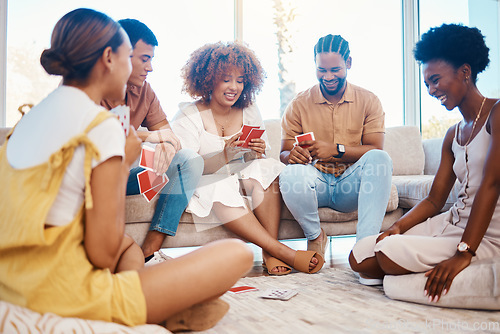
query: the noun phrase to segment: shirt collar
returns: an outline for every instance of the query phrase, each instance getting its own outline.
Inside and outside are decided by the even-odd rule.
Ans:
[[[323,95],[320,88],[320,84],[316,84],[313,88],[311,92],[314,103],[321,104],[325,103],[327,104],[331,104]],[[351,84],[348,82],[346,82],[346,88],[342,97],[338,103],[341,104],[344,102],[353,102],[354,100],[354,93]]]

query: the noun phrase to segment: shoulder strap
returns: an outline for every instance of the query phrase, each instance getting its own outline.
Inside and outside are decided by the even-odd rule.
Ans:
[[[80,145],[84,145],[85,149],[84,167],[85,185],[85,204],[88,209],[93,207],[90,185],[91,164],[93,159],[99,160],[100,156],[99,150],[95,145],[88,137],[88,132],[108,118],[113,115],[109,112],[104,110],[97,115],[89,124],[83,132],[73,137],[59,150],[51,155],[48,162],[48,167],[42,181],[42,189],[47,189],[55,170],[59,168],[65,168],[71,160],[73,156],[75,148]]]

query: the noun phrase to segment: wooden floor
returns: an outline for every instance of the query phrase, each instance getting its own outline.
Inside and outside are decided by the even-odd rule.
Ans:
[[[343,236],[339,237],[329,237],[329,241],[325,255],[325,264],[323,268],[329,268],[338,267],[344,268],[349,267],[348,262],[348,256],[355,242],[355,236]],[[262,260],[261,249],[253,244],[247,244],[251,247],[254,253],[254,266],[250,272],[245,277],[268,276],[267,272],[262,269]],[[182,248],[167,248],[161,249],[164,253],[172,257],[177,257],[192,251],[198,247],[184,247]],[[296,240],[284,240],[283,243],[296,250],[307,250],[307,241],[304,239],[298,239]]]

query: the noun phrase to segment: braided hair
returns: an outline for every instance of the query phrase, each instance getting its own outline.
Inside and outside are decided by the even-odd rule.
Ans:
[[[314,54],[315,60],[318,53],[323,53],[332,52],[339,53],[346,62],[350,55],[349,44],[346,40],[339,35],[332,35],[330,34],[320,38],[314,48]]]

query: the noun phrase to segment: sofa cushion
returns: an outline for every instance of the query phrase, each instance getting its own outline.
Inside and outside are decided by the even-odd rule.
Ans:
[[[439,166],[441,158],[441,152],[442,148],[443,138],[437,138],[433,139],[428,139],[423,141],[422,144],[424,150],[425,156],[424,175],[435,175]]]
[[[449,291],[446,295],[441,297],[437,303],[429,303],[428,297],[424,296],[424,289],[427,278],[421,273],[397,276],[386,276],[383,283],[385,293],[389,298],[441,307],[447,307],[473,309],[500,310],[500,258],[495,258],[472,263],[455,277]]]
[[[418,175],[423,174],[425,159],[421,136],[418,127],[414,126],[399,126],[386,128],[385,140],[384,145],[384,149],[390,156],[393,162],[393,175]]]
[[[426,197],[429,193],[434,179],[434,175],[410,175],[406,176],[392,176],[392,182],[397,188],[399,200],[399,206],[403,208],[411,208],[417,204]],[[459,187],[458,180],[449,195],[444,206],[440,211],[445,211],[449,209],[457,199]]]
[[[264,121],[264,124],[268,138],[269,143],[271,147],[266,150],[266,155],[268,158],[272,158],[280,161],[281,139],[281,123],[279,119],[269,119]]]
[[[147,202],[143,195],[133,195],[127,196],[126,203],[126,223],[146,222],[150,222],[154,214],[156,204],[158,200],[158,196],[154,198],[151,202]],[[341,222],[357,220],[357,211],[346,213],[336,211],[329,208],[320,208],[319,210],[320,222]],[[393,184],[391,188],[391,193],[386,212],[391,212],[397,209],[398,205],[398,192],[396,186]],[[282,206],[281,218],[284,219],[293,220],[293,216],[285,205]],[[188,213],[184,212],[179,222],[186,223],[194,223],[192,215]]]

